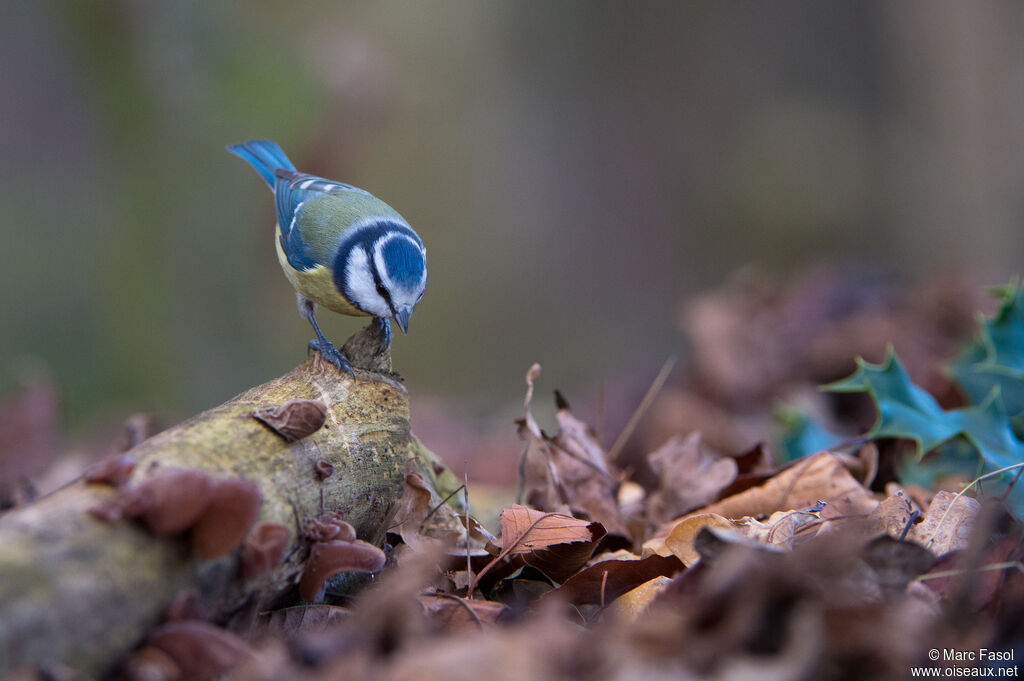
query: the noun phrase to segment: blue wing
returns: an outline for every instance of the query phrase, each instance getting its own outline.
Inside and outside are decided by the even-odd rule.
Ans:
[[[317,194],[328,194],[350,191],[369,193],[350,185],[328,180],[296,171],[295,167],[277,144],[269,140],[252,140],[228,146],[227,150],[248,162],[271,188],[275,196],[275,209],[281,233],[281,244],[291,266],[300,270],[307,270],[317,265],[317,261],[309,254],[308,249],[298,230],[294,229],[296,216],[303,203]]]
[[[295,228],[299,212],[305,202],[320,195],[354,191],[363,194],[370,195],[366,191],[350,185],[291,170],[280,168],[275,171],[276,181],[274,188],[276,212],[281,233],[282,247],[291,266],[300,270],[307,270],[317,265],[318,261],[310,254],[299,230]]]

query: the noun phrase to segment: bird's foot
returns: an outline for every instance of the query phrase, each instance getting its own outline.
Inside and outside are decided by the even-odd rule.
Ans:
[[[373,318],[374,331],[378,336],[380,341],[377,354],[382,355],[389,349],[391,341],[391,332],[389,319],[380,317]]]
[[[334,345],[325,339],[320,340],[314,339],[309,342],[308,349],[319,353],[321,358],[335,366],[341,372],[347,373],[354,378],[355,374],[347,358],[334,347]]]

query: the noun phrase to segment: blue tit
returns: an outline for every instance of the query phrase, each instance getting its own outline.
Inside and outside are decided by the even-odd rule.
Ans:
[[[275,237],[278,259],[286,276],[296,291],[300,314],[311,324],[317,338],[308,345],[341,370],[353,373],[348,361],[324,336],[318,326],[314,312],[315,304],[345,315],[374,317],[381,327],[382,351],[390,342],[389,318],[394,320],[405,334],[413,310],[424,294],[427,274],[423,241],[398,212],[368,192],[350,185],[299,172],[276,143],[266,140],[253,140],[227,147],[228,151],[248,162],[270,187],[274,194],[277,222]]]

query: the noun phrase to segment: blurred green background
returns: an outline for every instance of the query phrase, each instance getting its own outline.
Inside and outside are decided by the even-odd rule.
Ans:
[[[224,145],[258,136],[278,140],[300,169],[362,186],[397,207],[428,244],[429,291],[393,352],[416,402],[437,396],[476,414],[494,413],[521,399],[523,372],[534,360],[544,364],[546,384],[582,392],[621,374],[649,377],[681,343],[674,322],[680,301],[749,263],[786,270],[815,257],[856,257],[920,273],[944,267],[1019,269],[1024,238],[1024,2],[796,2],[426,1],[280,2],[6,0],[0,9],[0,374],[7,389],[23,366],[43,363],[62,388],[67,422],[73,428],[99,416],[146,409],[176,418],[209,407],[300,362],[311,333],[274,258],[272,196],[251,169],[224,151]],[[362,321],[322,312],[324,332],[341,343]]]

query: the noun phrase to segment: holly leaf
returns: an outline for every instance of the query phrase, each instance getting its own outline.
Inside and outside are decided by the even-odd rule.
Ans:
[[[858,359],[858,370],[850,377],[824,387],[835,392],[867,392],[875,403],[879,418],[867,435],[871,437],[889,437],[909,439],[917,443],[919,457],[961,437],[974,448],[986,471],[994,471],[1024,462],[1024,442],[1017,435],[1002,401],[1000,388],[995,386],[979,405],[951,410],[943,410],[932,396],[911,381],[890,346],[883,364],[874,365]],[[943,451],[939,452],[938,464],[950,464],[954,470],[965,470],[967,462],[962,451],[946,448],[946,460],[955,452],[955,461],[944,460]],[[1016,518],[1024,518],[1024,493],[1015,488],[1006,500]],[[1004,475],[1001,480],[1008,482],[1012,477]]]
[[[778,437],[776,449],[779,454],[782,463],[787,463],[811,454],[829,450],[843,443],[847,438],[832,432],[807,413],[795,407],[781,406],[775,410],[773,417],[781,431]]]
[[[1005,409],[1011,414],[1021,414],[1024,410],[1024,296],[1017,282],[991,290],[1001,300],[1000,308],[992,318],[979,320],[979,334],[948,367],[950,375],[954,379],[970,402],[977,404],[983,402],[995,387],[999,388]]]
[[[857,357],[857,371],[845,379],[826,385],[823,389],[833,392],[867,392],[875,404],[879,417],[867,436],[876,438],[889,437],[910,439],[918,444],[920,454],[930,451],[959,434],[958,425],[946,417],[946,413],[931,395],[911,381],[905,370],[896,358],[893,348],[889,345],[883,364],[875,365]]]

